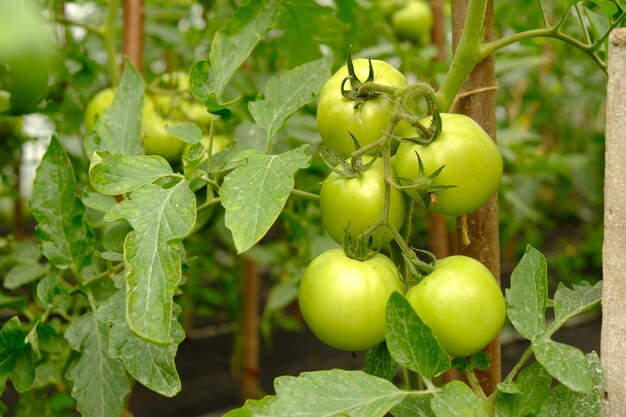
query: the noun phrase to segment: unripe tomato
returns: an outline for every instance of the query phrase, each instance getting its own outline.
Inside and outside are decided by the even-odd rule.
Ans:
[[[84,122],[86,127],[88,131],[93,129],[95,121],[96,116],[101,117],[105,109],[109,107],[112,103],[114,99],[115,95],[115,90],[112,88],[107,88],[97,93],[89,102],[85,110],[84,117]]]
[[[174,124],[161,117],[155,110],[155,106],[153,102],[149,97],[145,97],[144,102],[143,127],[144,135],[144,150],[147,155],[159,155],[171,161],[177,159],[182,152],[185,142],[178,139],[165,130],[165,124]]]
[[[365,261],[354,260],[346,256],[343,249],[332,249],[316,257],[306,269],[299,288],[299,304],[304,320],[319,340],[335,348],[348,351],[360,351],[370,349],[385,339],[386,306],[390,295],[395,291],[404,292],[404,285],[401,281],[397,268],[390,259],[380,253]]]
[[[231,136],[220,134],[214,134],[213,137],[212,150],[211,154],[214,155],[224,150],[227,146],[233,142],[233,140]],[[210,141],[210,137],[207,135],[203,135],[201,141],[201,142],[207,152],[209,147]],[[187,154],[189,149],[192,146],[189,144],[185,144],[183,154]]]
[[[500,288],[491,272],[478,261],[472,258],[458,255],[445,258],[437,262],[435,269],[418,284],[408,290],[406,297],[419,316],[432,331],[435,337],[446,352],[454,356],[469,356],[479,351],[497,336],[505,320],[506,310],[505,302]]]
[[[394,31],[399,38],[407,39],[419,43],[427,43],[430,37],[430,33],[433,25],[433,14],[428,2],[421,0],[410,0],[405,7],[398,10],[392,15],[391,20],[392,27]]]
[[[392,106],[391,100],[387,97],[382,96],[368,100],[355,109],[355,101],[342,97],[341,88],[343,79],[348,76],[348,67],[344,65],[325,83],[320,93],[317,114],[317,126],[324,144],[345,159],[355,150],[353,141],[350,136],[349,132],[355,136],[361,147],[371,143],[380,138],[388,125]],[[403,74],[384,61],[372,60],[374,75],[373,82],[389,86],[400,87],[405,87],[408,83]],[[366,81],[369,71],[368,59],[354,59],[353,63],[356,75],[362,83]],[[401,122],[395,132],[403,132],[410,126]],[[351,83],[347,82],[345,87],[350,89]]]
[[[424,145],[402,142],[397,151],[395,159],[395,167],[398,177],[415,180],[418,176],[419,168],[416,151],[422,160],[426,177],[441,167],[445,166],[435,181],[433,185],[452,185],[457,186],[436,193],[436,204],[430,206],[431,211],[453,216],[458,216],[470,213],[482,207],[497,190],[501,179],[503,166],[502,157],[496,145],[486,132],[472,119],[464,115],[441,113],[443,126],[440,135],[430,144]],[[406,193],[423,207],[423,201],[416,191],[410,190]],[[431,122],[431,116],[421,122],[428,127]]]
[[[332,238],[339,243],[343,242],[346,228],[353,241],[364,231],[376,222],[382,214],[385,193],[384,191],[385,183],[383,175],[383,160],[379,157],[369,168],[354,178],[343,177],[332,171],[322,185],[320,192],[320,205],[324,227]],[[404,222],[405,208],[403,193],[391,187],[390,195],[389,219],[398,231]],[[380,227],[372,236],[372,245],[374,249],[378,249],[393,238],[391,234],[386,228]],[[368,163],[373,157],[365,156],[362,163]]]

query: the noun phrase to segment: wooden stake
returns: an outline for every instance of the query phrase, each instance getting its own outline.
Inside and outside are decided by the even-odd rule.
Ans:
[[[480,261],[491,271],[499,284],[500,281],[500,268],[498,206],[497,194],[485,206],[477,211],[457,220],[457,252],[462,255],[470,256]],[[475,90],[475,94],[461,95],[456,102],[455,112],[469,116],[479,123],[492,138],[496,140],[495,97],[495,58],[491,56],[477,64],[463,86],[461,93]],[[488,395],[494,392],[501,379],[501,359],[499,338],[496,338],[485,350],[491,360],[491,368],[486,372],[475,372],[484,392]],[[452,0],[452,23],[453,49],[455,49],[463,29],[468,4],[468,0]],[[484,35],[486,41],[493,39],[493,1],[489,0],[484,23]]]
[[[144,35],[144,19],[143,0],[125,0],[124,5],[124,45],[123,49],[124,53],[133,63],[138,71],[141,73],[143,72],[143,57]]]
[[[626,370],[626,311],[626,247],[626,29],[615,29],[609,39],[606,137],[604,207],[603,276],[603,306],[601,338],[601,355],[604,374],[604,387],[605,391],[602,414],[603,417],[626,416],[626,384],[625,380]]]

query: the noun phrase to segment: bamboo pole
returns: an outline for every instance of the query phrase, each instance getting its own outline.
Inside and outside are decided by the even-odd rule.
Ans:
[[[626,29],[615,29],[609,39],[609,44],[605,165],[603,266],[603,315],[601,335],[601,355],[604,374],[604,386],[605,392],[602,413],[603,417],[626,416],[626,383],[624,377],[626,373],[626,344],[626,277],[623,273],[626,269],[626,200]]]
[[[498,217],[498,204],[497,195],[494,195],[484,207],[475,212],[457,219],[457,252],[462,255],[469,256],[480,261],[491,271],[499,284],[500,281],[500,263]],[[495,65],[495,59],[493,55],[478,63],[464,84],[461,93],[465,93],[456,101],[455,112],[467,115],[479,123],[492,138],[496,141],[495,94]],[[499,337],[483,350],[490,356],[491,366],[487,372],[476,371],[477,377],[484,391],[488,395],[494,392],[501,379],[501,358]],[[452,0],[452,22],[453,50],[458,43],[463,29],[469,0]],[[484,22],[484,33],[485,41],[493,40],[493,1],[489,0]]]

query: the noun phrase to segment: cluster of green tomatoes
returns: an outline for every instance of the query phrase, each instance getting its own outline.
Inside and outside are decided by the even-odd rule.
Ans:
[[[144,150],[147,155],[159,155],[170,161],[176,161],[190,146],[166,130],[166,126],[173,126],[180,123],[193,122],[203,130],[202,143],[208,150],[210,139],[210,125],[212,121],[212,115],[199,103],[193,98],[189,89],[189,83],[187,74],[181,72],[165,73],[153,83],[144,97],[143,108],[142,137],[144,146]],[[108,88],[98,92],[89,102],[84,113],[84,122],[88,131],[94,128],[96,117],[101,117],[103,113],[113,102],[115,95],[115,89]],[[211,151],[214,154],[222,150],[233,141],[228,135],[214,133]]]
[[[441,113],[441,132],[428,144],[409,138],[420,137],[414,126],[404,121],[396,124],[393,136],[397,146],[392,146],[386,168],[379,147],[361,157],[356,171],[333,170],[320,187],[320,204],[324,227],[330,236],[339,243],[362,240],[367,233],[370,252],[367,256],[356,256],[341,248],[329,250],[316,257],[305,270],[299,289],[299,304],[304,319],[311,330],[321,341],[335,348],[348,351],[367,350],[384,341],[386,304],[394,290],[403,293],[422,320],[431,330],[442,347],[452,356],[469,356],[483,348],[499,333],[505,318],[505,302],[500,288],[490,271],[478,261],[464,256],[451,256],[434,262],[429,271],[417,284],[409,285],[390,258],[383,254],[391,241],[402,239],[397,232],[405,222],[406,202],[409,197],[419,205],[444,215],[461,216],[482,208],[497,190],[502,173],[502,159],[497,147],[485,131],[472,119],[462,115]],[[351,78],[347,65],[338,70],[326,83],[320,94],[317,116],[318,128],[324,144],[331,152],[346,160],[341,166],[354,166],[351,156],[355,151],[354,137],[362,148],[379,140],[390,123],[395,98],[382,92],[357,104],[345,94],[347,88],[366,79],[376,84],[401,89],[409,85],[404,75],[384,61],[371,60],[355,59]],[[387,223],[372,231],[370,227],[380,220],[385,203],[387,197]],[[422,126],[430,126],[433,115],[421,120]],[[426,180],[431,188],[420,187],[420,180]],[[408,183],[415,187],[401,187]]]

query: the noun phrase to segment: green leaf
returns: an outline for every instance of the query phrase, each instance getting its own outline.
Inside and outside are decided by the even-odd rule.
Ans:
[[[111,195],[117,195],[133,191],[160,178],[173,175],[173,171],[167,161],[159,156],[128,156],[117,153],[112,154],[105,151],[94,153],[89,170],[90,181],[95,190],[101,193]]]
[[[37,169],[33,187],[33,195],[30,203],[33,216],[37,220],[36,235],[42,242],[42,251],[45,257],[55,266],[61,269],[70,268],[77,273],[88,263],[93,250],[94,241],[92,232],[85,223],[83,219],[84,207],[80,199],[76,196],[74,172],[68,156],[57,138],[53,136],[47,150],[42,159]]]
[[[18,317],[14,316],[4,324],[0,330],[0,375],[6,376],[13,372],[18,362],[19,355],[21,351],[25,346],[25,335]]]
[[[265,89],[265,99],[248,103],[248,107],[256,123],[267,132],[267,140],[271,140],[282,127],[290,116],[305,105],[313,101],[323,85],[330,77],[330,63],[325,59],[320,59],[303,65],[285,73],[276,75],[269,80]]]
[[[612,1],[606,0],[590,0],[594,3],[600,8],[607,17],[611,17],[617,13],[618,12],[618,8]]]
[[[210,53],[210,61],[213,77],[213,89],[218,103],[223,103],[222,95],[227,84],[235,72],[249,56],[260,40],[264,38],[276,18],[279,2],[275,0],[249,0],[240,6],[230,21],[216,33],[212,41]]]
[[[167,190],[153,184],[145,185],[130,194],[130,198],[121,202],[112,208],[105,216],[105,220],[110,221],[126,219],[135,230],[128,234],[124,246],[125,268],[127,287],[126,312],[128,325],[135,334],[153,343],[162,344],[172,343],[172,321],[173,297],[181,281],[181,259],[179,243],[191,230],[196,220],[196,211],[195,196],[186,181],[181,181]]]
[[[554,304],[555,322],[553,326],[559,327],[565,322],[574,316],[586,311],[592,308],[600,303],[602,296],[602,281],[598,281],[593,287],[588,282],[584,282],[579,285],[574,285],[572,289],[567,288],[563,283],[559,283],[553,299]]]
[[[9,296],[1,292],[0,293],[0,309],[12,309],[20,311],[25,307],[28,301],[27,297],[25,295],[17,296]]]
[[[432,394],[428,394],[416,392],[411,392],[408,396],[393,408],[390,412],[394,417],[434,417],[435,415],[430,405],[432,398]]]
[[[269,411],[271,404],[277,400],[277,396],[267,396],[259,400],[248,400],[244,403],[243,407],[236,409],[232,410],[224,415],[223,417],[257,417],[264,416],[271,417]]]
[[[426,326],[402,294],[394,292],[391,296],[387,305],[386,320],[386,338],[387,346],[391,355],[400,365],[419,373],[422,378],[430,380],[434,376],[441,374],[450,368],[450,357],[441,347],[433,335],[431,330]]]
[[[172,335],[174,342],[167,345],[158,345],[145,341],[131,332],[126,323],[125,316],[125,291],[120,290],[104,302],[98,310],[97,315],[98,321],[105,323],[110,323],[108,354],[113,358],[121,359],[127,371],[139,382],[148,388],[164,396],[171,397],[180,391],[181,387],[180,379],[176,370],[175,361],[178,344],[184,339],[184,332],[174,314],[172,318]]]
[[[58,300],[67,296],[68,294],[66,288],[62,286],[57,273],[53,271],[38,282],[36,292],[37,297],[44,307],[49,307],[58,302]]]
[[[547,339],[537,339],[532,342],[533,350],[538,362],[543,365],[547,372],[572,391],[588,394],[592,388],[592,379],[588,363],[582,351],[573,346],[560,343]]]
[[[26,284],[37,280],[46,274],[49,269],[49,264],[29,263],[16,265],[8,271],[4,279],[4,287],[8,289],[15,289]]]
[[[565,386],[561,384],[555,387],[550,391],[547,399],[537,416],[540,417],[566,417],[575,416],[596,417],[600,416],[604,393],[602,368],[600,359],[596,353],[590,353],[585,357],[591,371],[592,383],[593,387],[590,393],[586,394],[575,392],[570,390]]]
[[[71,323],[66,332],[65,336],[73,350],[81,353],[72,362],[67,372],[67,378],[73,382],[71,395],[77,402],[77,408],[84,417],[119,417],[124,407],[124,399],[130,391],[130,387],[124,366],[120,360],[111,358],[107,352],[108,328],[107,324],[97,322],[93,313],[87,313]]]
[[[525,417],[529,415],[537,415],[549,395],[552,378],[539,363],[533,363],[522,371],[516,379],[516,386],[518,391],[514,393],[508,393],[498,392],[496,402],[495,412],[498,417]]]
[[[32,355],[32,351],[28,345],[25,345],[24,348],[20,349],[17,355],[16,365],[10,377],[17,392],[19,393],[23,393],[31,389],[35,380],[35,369]]]
[[[247,161],[227,175],[220,190],[222,204],[226,210],[225,217],[225,224],[231,230],[238,254],[248,250],[264,236],[276,220],[294,187],[294,175],[298,169],[308,168],[311,157],[305,153],[309,145],[304,145],[296,149],[277,155],[268,155],[256,150],[247,150],[237,154],[236,161]]]
[[[83,192],[81,199],[86,207],[105,213],[114,205],[117,203],[114,197],[110,195],[105,195],[95,191],[88,186]]]
[[[299,377],[285,376],[276,378],[274,385],[277,399],[269,404],[266,415],[276,417],[290,417],[297,416],[302,417],[335,416],[340,415],[366,417],[384,416],[387,412],[406,397],[408,393],[397,388],[389,381],[369,375],[360,371],[348,371],[335,369],[333,370],[301,373]]]
[[[124,60],[124,72],[115,93],[115,97],[110,107],[104,110],[102,116],[96,120],[95,127],[85,139],[85,151],[90,160],[95,151],[104,150],[112,153],[116,152],[128,155],[138,155],[143,153],[143,144],[140,137],[144,95],[144,80],[128,58]]]
[[[465,383],[458,381],[452,381],[447,384],[439,391],[435,393],[431,401],[431,406],[434,413],[437,417],[488,417],[489,415],[484,407],[482,402],[476,397],[471,389]]]
[[[269,310],[279,310],[286,307],[298,298],[298,289],[294,283],[289,281],[287,282],[282,282],[275,285],[270,290],[265,308]]]
[[[200,141],[202,137],[202,132],[200,128],[194,123],[190,122],[184,122],[170,126],[165,124],[165,130],[173,136],[187,143],[191,144],[196,143]]]
[[[231,112],[227,107],[239,99],[237,98],[227,102],[217,100],[211,78],[211,69],[209,63],[205,60],[198,60],[192,67],[189,74],[189,85],[193,96],[205,106],[210,113],[219,115],[224,122],[230,120]]]
[[[547,303],[547,269],[545,256],[528,244],[526,252],[513,272],[511,278],[511,287],[506,290],[507,314],[515,328],[526,338],[532,340],[536,338],[545,331],[545,320],[544,316]]]
[[[398,363],[393,359],[388,350],[385,342],[382,342],[373,348],[368,352],[364,368],[364,372],[371,375],[391,381],[395,376],[398,369]]]

